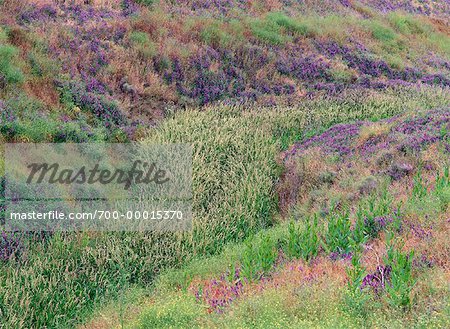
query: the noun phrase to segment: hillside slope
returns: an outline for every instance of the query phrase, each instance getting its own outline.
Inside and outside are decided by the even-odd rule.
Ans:
[[[2,227],[5,210],[4,192],[7,179],[3,174],[5,158],[0,160],[0,328],[110,328],[128,326],[135,328],[238,327],[448,327],[448,252],[450,53],[449,1],[321,0],[234,0],[0,0],[0,149],[4,143],[117,142],[151,144],[186,143],[192,145],[193,230],[185,232],[5,232]]]
[[[99,1],[4,0],[0,6],[0,50],[3,58],[0,68],[0,95],[2,107],[24,125],[19,133],[11,129],[3,133],[13,140],[77,141],[90,138],[78,130],[94,129],[94,138],[122,139],[139,137],[139,126],[152,124],[177,109],[220,102],[256,104],[266,106],[295,104],[322,95],[338,96],[350,89],[384,89],[390,86],[422,84],[445,86],[450,84],[450,50],[449,3],[445,1],[251,1]],[[27,124],[35,116],[50,121],[40,134],[27,132]],[[58,134],[55,129],[56,124],[69,131],[65,134]],[[108,132],[101,131],[106,120]]]

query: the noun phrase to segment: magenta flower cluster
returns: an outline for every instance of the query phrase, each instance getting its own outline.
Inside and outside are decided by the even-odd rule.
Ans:
[[[209,308],[209,311],[213,311],[219,313],[223,313],[225,307],[229,305],[238,297],[243,293],[244,288],[239,269],[235,269],[234,273],[227,273],[222,275],[219,280],[213,279],[195,291],[195,296],[198,302],[202,301],[208,304]]]

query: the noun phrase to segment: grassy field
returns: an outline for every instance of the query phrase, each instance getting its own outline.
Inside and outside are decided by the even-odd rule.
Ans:
[[[217,328],[272,328],[449,327],[449,173],[450,36],[448,3],[431,1],[261,1],[104,1],[0,0],[0,143],[135,142],[139,145],[185,143],[193,146],[193,229],[187,232],[166,233],[150,232],[81,233],[7,232],[0,226],[0,328]],[[3,157],[0,161],[2,192],[5,184]],[[6,211],[2,193],[0,213]]]

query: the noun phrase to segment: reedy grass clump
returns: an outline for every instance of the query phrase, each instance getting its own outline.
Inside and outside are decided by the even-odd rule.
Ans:
[[[308,218],[302,223],[299,224],[304,226],[300,228],[294,222],[290,222],[288,229],[288,233],[284,248],[283,249],[289,258],[301,258],[307,260],[307,261],[317,256],[320,247],[319,232],[320,228],[318,224],[318,219],[316,215],[312,218]]]
[[[282,45],[289,40],[288,36],[284,35],[280,25],[278,24],[276,20],[265,19],[255,19],[250,21],[249,25],[251,30],[255,36],[263,42],[273,45]]]
[[[267,14],[267,19],[274,22],[278,25],[282,27],[288,32],[295,34],[306,35],[310,35],[311,31],[310,27],[306,24],[297,19],[287,16],[282,13],[276,12]]]
[[[392,306],[402,308],[408,308],[412,306],[411,292],[415,284],[416,280],[413,276],[412,271],[412,265],[414,254],[414,249],[407,253],[402,252],[402,244],[396,243],[392,234],[388,234],[386,243],[387,247],[387,252],[384,262],[389,267],[390,271],[389,275],[386,279],[385,287],[388,301]]]
[[[442,172],[438,172],[434,180],[434,184],[431,184],[423,175],[422,170],[418,170],[413,181],[412,196],[406,204],[406,211],[410,214],[422,214],[431,219],[436,216],[436,214],[442,211],[446,211],[450,203],[450,192],[449,169],[446,165]]]
[[[259,279],[262,275],[267,274],[272,269],[278,254],[276,242],[271,239],[269,235],[264,235],[258,242],[250,238],[244,243],[244,248],[240,262],[241,264],[241,270],[242,276],[251,281],[255,279]]]

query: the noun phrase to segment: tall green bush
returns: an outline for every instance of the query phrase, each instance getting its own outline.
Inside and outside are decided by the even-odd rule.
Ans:
[[[9,45],[0,45],[0,75],[4,78],[7,83],[20,83],[24,80],[24,76],[21,70],[13,64],[14,60],[18,53],[17,48]]]

